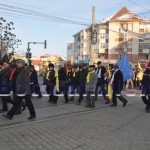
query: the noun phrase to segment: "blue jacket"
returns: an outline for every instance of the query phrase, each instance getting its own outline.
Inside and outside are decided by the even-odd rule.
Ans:
[[[12,69],[10,68],[6,68],[8,69],[3,69],[0,73],[0,93],[3,94],[10,94],[11,88],[10,80],[9,80],[11,72],[12,72]]]

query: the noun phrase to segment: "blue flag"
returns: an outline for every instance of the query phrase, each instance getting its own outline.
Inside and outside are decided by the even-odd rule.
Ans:
[[[118,65],[120,70],[122,71],[123,75],[123,80],[125,81],[134,77],[130,63],[129,63],[127,55],[125,55],[117,62],[117,66]]]

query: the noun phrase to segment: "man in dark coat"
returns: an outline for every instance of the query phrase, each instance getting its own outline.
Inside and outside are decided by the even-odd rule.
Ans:
[[[37,72],[32,64],[30,67],[31,74],[30,72],[30,80],[31,84],[30,82],[31,91],[31,95],[34,91],[37,95],[38,93],[38,98],[41,98],[42,96],[40,89],[40,87],[38,81],[38,77]]]
[[[123,107],[126,106],[127,102],[128,102],[121,94],[121,92],[123,88],[123,74],[119,69],[118,65],[115,65],[114,67],[114,71],[111,81],[112,86],[113,84],[113,96],[112,100],[113,104],[110,106],[117,106],[117,99],[118,97],[120,101],[123,102]]]
[[[54,93],[54,88],[56,84],[56,79],[57,75],[56,77],[56,71],[54,69],[54,64],[50,63],[49,63],[48,67],[48,71],[47,71],[45,79],[46,81],[46,91],[49,95],[49,101],[47,102],[51,102],[56,104],[58,99],[58,96],[55,96]]]
[[[83,100],[83,94],[86,94],[86,78],[88,74],[89,70],[88,72],[88,68],[86,64],[83,64],[82,69],[83,70],[79,71],[79,97],[77,105],[80,105],[81,104],[81,100]]]
[[[150,111],[150,64],[149,64],[147,69],[145,70],[142,81],[142,99],[145,104],[146,104],[146,108],[145,109],[148,114]]]
[[[56,93],[60,94],[63,93],[64,94],[65,102],[66,103],[68,103],[68,92],[67,77],[67,73],[65,68],[63,64],[61,64],[60,63],[58,72],[59,86],[59,92]]]
[[[12,100],[10,95],[11,87],[10,80],[9,80],[11,72],[12,72],[12,70],[9,66],[9,63],[8,62],[4,62],[3,64],[4,68],[0,73],[0,78],[1,82],[0,80],[1,85],[0,83],[1,92],[2,106],[3,106],[2,110],[0,110],[2,112],[8,111],[7,103],[9,103],[13,104],[13,100]]]
[[[97,100],[98,90],[100,86],[100,89],[102,92],[104,99],[106,100],[105,85],[105,80],[104,82],[105,75],[104,75],[106,72],[107,71],[105,67],[103,66],[101,61],[98,61],[97,63],[97,67],[96,72],[98,76],[98,81],[96,86],[95,95],[95,100]]]
[[[76,66],[74,66],[73,69],[71,81],[71,94],[76,94],[78,91],[79,78],[79,74],[78,67]],[[70,101],[74,100],[74,96],[71,96],[70,100],[72,100]]]
[[[36,116],[33,104],[31,100],[31,96],[30,85],[29,86],[30,82],[30,76],[29,72],[25,67],[25,61],[23,60],[18,60],[17,62],[17,66],[18,66],[16,70],[13,75],[14,76],[13,79],[12,84],[14,85],[12,85],[14,89],[12,90],[14,91],[16,96],[13,107],[11,109],[6,115],[3,115],[4,117],[9,119],[11,120],[15,114],[15,113],[21,105],[23,99],[25,99],[27,107],[28,107],[30,113],[30,117],[27,119],[31,120],[29,119],[34,119]]]

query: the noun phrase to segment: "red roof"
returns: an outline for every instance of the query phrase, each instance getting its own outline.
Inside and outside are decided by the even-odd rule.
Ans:
[[[32,64],[35,65],[42,65],[42,60],[32,60]]]
[[[124,7],[118,11],[110,20],[141,20],[143,19],[139,16],[133,13],[125,7]]]

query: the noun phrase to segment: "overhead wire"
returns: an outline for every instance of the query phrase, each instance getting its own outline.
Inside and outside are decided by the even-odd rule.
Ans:
[[[51,15],[63,16],[71,18],[75,18],[78,19],[91,21],[91,19],[83,18],[75,16],[69,15],[64,14],[57,11],[51,12],[52,11],[45,9],[40,8],[42,7],[37,7],[24,4],[10,1],[8,0],[1,0],[7,2],[14,4],[21,5],[27,7],[33,8],[39,10],[39,9],[46,12],[53,14]]]
[[[25,14],[30,16],[43,17],[41,18],[51,19],[55,21],[57,20],[58,21],[62,22],[66,23],[64,22],[68,23],[81,25],[88,26],[89,24],[82,22],[77,21],[63,18],[52,15],[47,14],[39,11],[35,11],[31,10],[18,7],[12,6],[13,5],[8,5],[0,3],[0,9],[6,11],[13,12],[21,14]]]

